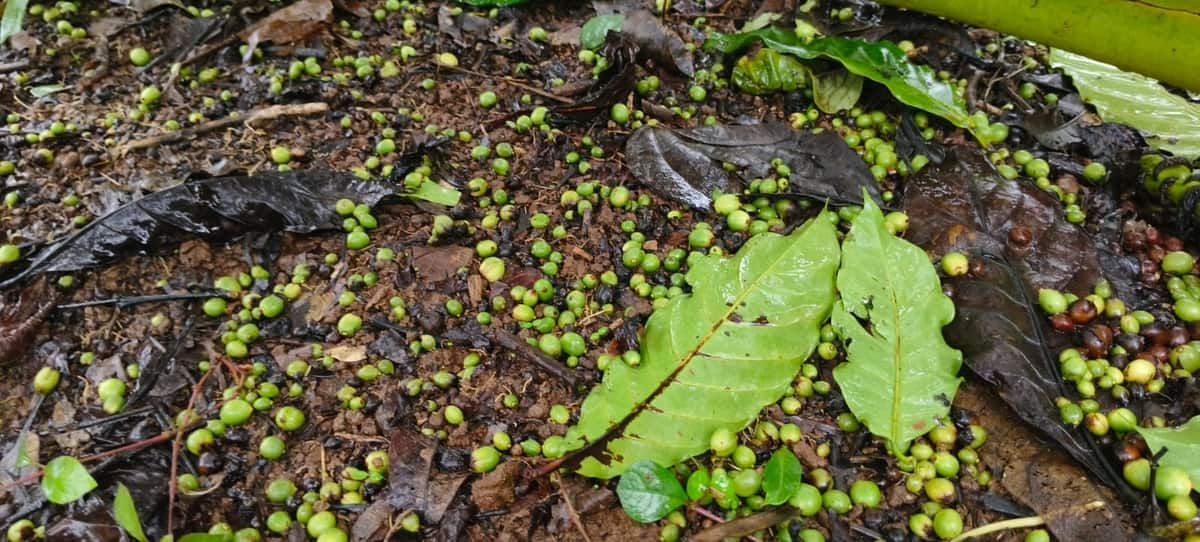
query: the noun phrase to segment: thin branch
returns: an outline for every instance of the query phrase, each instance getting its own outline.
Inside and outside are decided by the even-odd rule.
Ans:
[[[256,122],[274,119],[289,116],[303,116],[324,113],[329,110],[328,104],[321,102],[314,102],[302,104],[289,104],[265,106],[253,109],[243,115],[212,120],[190,127],[145,138],[132,141],[119,148],[117,154],[122,155],[134,150],[149,148],[181,141],[206,133],[239,124],[249,125]]]
[[[1016,518],[990,523],[965,532],[949,542],[959,542],[1006,530],[1034,527],[1046,524],[1046,516],[1081,513],[1085,513],[1103,508],[1107,505],[1101,501],[1092,501],[1081,506],[1073,507],[1058,511],[1052,511],[1044,515]]]

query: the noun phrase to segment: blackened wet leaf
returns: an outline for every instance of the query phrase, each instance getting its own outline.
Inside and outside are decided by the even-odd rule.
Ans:
[[[772,159],[780,158],[792,169],[787,193],[842,203],[860,201],[865,187],[872,198],[879,198],[878,186],[863,160],[835,134],[828,132],[816,134],[797,132],[784,122],[756,125],[721,125],[690,129],[641,128],[628,139],[625,152],[630,169],[642,182],[664,196],[698,209],[708,209],[713,192],[740,193],[749,179],[770,175]],[[732,164],[739,169],[731,174],[722,167],[722,163]]]
[[[1137,156],[1141,155],[1140,151],[1147,146],[1137,131],[1123,125],[1111,123],[1089,123],[1082,111],[1069,117],[1062,107],[1029,114],[1023,120],[1023,126],[1041,145],[1053,150],[1075,152],[1091,158],[1101,159],[1110,162],[1130,152],[1137,151]],[[1060,103],[1065,102],[1065,97]]]
[[[613,31],[607,33],[600,55],[608,60],[610,67],[603,71],[584,97],[572,104],[558,105],[551,108],[554,116],[577,122],[585,122],[593,119],[601,113],[607,114],[613,104],[624,100],[634,88],[636,60],[638,46],[628,34]]]
[[[294,171],[290,172],[267,172],[252,176],[220,177],[184,183],[131,202],[92,222],[69,237],[37,252],[24,270],[0,282],[0,288],[5,288],[38,273],[73,271],[107,263],[127,254],[146,251],[193,237],[225,239],[252,231],[284,231],[306,233],[336,226],[332,210],[336,201],[345,198],[372,206],[394,192],[395,184],[360,180],[347,173],[323,171]]]
[[[592,3],[599,16],[617,15],[623,17],[619,21],[619,26],[614,29],[630,35],[639,48],[639,55],[643,58],[648,58],[679,73],[691,77],[694,73],[694,61],[683,40],[651,12],[628,2],[607,2],[597,1]],[[608,32],[609,26],[618,19],[604,19],[595,30],[599,32]],[[584,37],[581,32],[581,43]]]
[[[948,279],[958,315],[945,330],[947,342],[962,351],[968,368],[995,387],[999,395],[1027,424],[1042,432],[1110,487],[1122,491],[1128,488],[1088,432],[1062,424],[1053,399],[1068,395],[1058,374],[1057,352],[1069,345],[1069,337],[1053,332],[1044,318],[1035,312],[1037,288],[1054,288],[1084,296],[1101,277],[1109,280],[1118,297],[1138,307],[1142,298],[1136,282],[1138,264],[1108,250],[1103,239],[1094,239],[1081,228],[1065,221],[1059,202],[1029,184],[1008,181],[998,176],[981,152],[960,147],[941,165],[929,166],[909,178],[903,199],[905,212],[916,218],[906,237],[936,256],[952,250],[966,251],[978,267],[968,276]]]
[[[793,91],[807,86],[808,72],[805,66],[792,57],[764,47],[752,55],[746,55],[737,60],[731,74],[731,80],[739,89],[750,94],[763,95],[783,91]]]

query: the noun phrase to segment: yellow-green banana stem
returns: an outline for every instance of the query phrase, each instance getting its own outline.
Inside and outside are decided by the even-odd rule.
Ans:
[[[914,10],[1014,35],[1028,40],[1074,52],[1193,91],[1200,91],[1200,55],[1196,53],[1200,35],[1200,2],[1173,0],[877,0],[882,4]]]

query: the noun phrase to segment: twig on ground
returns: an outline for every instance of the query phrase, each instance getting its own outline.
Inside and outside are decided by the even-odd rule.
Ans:
[[[969,530],[954,538],[950,542],[963,542],[969,539],[982,537],[982,536],[1005,530],[1034,527],[1045,524],[1047,517],[1053,517],[1057,515],[1084,513],[1104,508],[1106,504],[1101,501],[1092,501],[1079,506],[1075,506],[1060,510],[1052,511],[1043,515],[1009,519],[991,523]]]
[[[554,94],[520,82],[510,77],[485,74],[464,68],[442,66],[441,68],[479,77],[496,79],[506,84],[535,94],[544,98],[565,104],[570,104],[574,101]]]
[[[249,125],[256,122],[274,119],[289,116],[303,116],[324,113],[329,110],[329,105],[320,101],[311,103],[274,105],[255,108],[243,115],[212,120],[190,127],[145,138],[132,141],[124,145],[117,150],[117,154],[122,155],[134,150],[144,149],[177,142],[202,134],[238,124]]]
[[[565,486],[560,478],[558,481],[558,487],[560,495],[564,502],[568,510],[571,521],[580,532],[585,542],[592,542],[580,518],[578,513],[565,489]]]
[[[500,346],[529,361],[562,380],[574,388],[578,381],[578,376],[570,372],[560,363],[541,352],[536,350],[517,337],[507,332],[499,330],[492,330],[488,332],[489,338]]]
[[[111,305],[121,309],[140,304],[181,300],[204,299],[220,295],[213,292],[181,292],[183,293],[160,294],[99,299],[75,303],[57,305],[55,309],[62,310]]]

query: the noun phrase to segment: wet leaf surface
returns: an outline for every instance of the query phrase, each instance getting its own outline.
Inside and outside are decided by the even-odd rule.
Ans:
[[[1044,433],[1103,482],[1120,491],[1128,491],[1122,477],[1114,471],[1095,439],[1082,429],[1067,427],[1061,422],[1054,398],[1067,395],[1058,372],[1057,351],[1070,345],[1069,336],[1053,332],[1037,311],[1036,290],[1047,287],[1084,295],[1102,278],[1108,278],[1119,297],[1136,305],[1140,298],[1136,264],[1111,252],[1081,228],[1066,222],[1056,201],[1027,184],[1008,182],[997,176],[981,152],[959,148],[940,166],[930,166],[908,180],[903,200],[906,213],[923,218],[908,230],[908,238],[936,256],[954,250],[965,251],[979,267],[971,275],[948,280],[958,316],[945,330],[947,342],[962,351],[968,368],[995,387],[1001,398],[1029,425]]]
[[[641,460],[631,464],[621,477],[616,491],[622,506],[628,515],[635,521],[646,523],[657,521],[687,502],[687,498],[682,487],[671,471],[649,460]]]
[[[864,162],[835,134],[828,132],[817,134],[793,131],[788,124],[771,123],[758,125],[722,125],[690,129],[643,128],[633,134],[626,144],[625,153],[632,173],[661,195],[696,209],[709,209],[713,192],[738,193],[754,178],[762,178],[770,173],[772,160],[779,158],[791,168],[790,185],[784,193],[839,203],[860,201],[865,187],[873,199],[879,196],[878,186]],[[721,163],[733,164],[738,168],[735,173],[726,172]]]
[[[807,86],[808,72],[805,66],[791,56],[763,47],[753,55],[746,55],[738,59],[732,71],[731,80],[739,89],[750,94],[763,95],[783,91],[792,91]]]
[[[1156,81],[1138,74],[1121,70],[1111,65],[1059,49],[1051,49],[1050,64],[1061,69],[1070,77],[1084,99],[1096,107],[1099,114],[1105,121],[1125,124],[1144,132],[1150,146],[1193,159],[1200,157],[1200,106],[1170,92]]]
[[[6,288],[36,274],[77,270],[107,263],[129,254],[150,251],[157,247],[168,246],[189,238],[226,239],[249,232],[284,231],[304,233],[335,227],[335,216],[330,211],[338,199],[346,198],[372,206],[394,192],[394,186],[385,183],[359,180],[346,173],[311,171],[295,172],[267,172],[249,177],[226,177],[187,182],[133,201],[92,222],[69,237],[37,252],[26,268],[0,282],[0,288]]]

